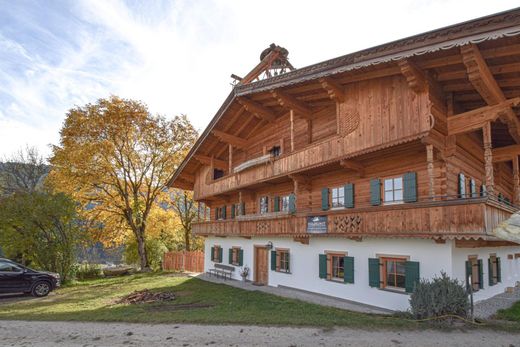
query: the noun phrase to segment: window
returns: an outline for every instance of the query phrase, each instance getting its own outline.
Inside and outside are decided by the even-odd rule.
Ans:
[[[273,146],[269,151],[269,154],[270,152],[271,156],[276,157],[280,156],[281,152],[281,147],[279,146]]]
[[[240,254],[241,248],[239,247],[234,247],[230,249],[231,255],[230,260],[230,264],[233,265],[240,266]]]
[[[384,201],[389,204],[394,203],[398,203],[403,201],[403,181],[402,177],[397,177],[384,180]]]
[[[216,220],[222,220],[226,219],[226,206],[224,206],[216,208],[215,215]]]
[[[342,255],[332,254],[331,256],[330,254],[331,264],[331,279],[334,280],[338,280],[343,281],[344,279],[344,255]]]
[[[335,208],[344,207],[345,204],[344,187],[336,187],[338,188],[333,188],[331,189],[332,193],[332,208]]]
[[[406,259],[402,258],[382,258],[381,260],[383,265],[382,269],[383,273],[383,288],[395,289],[400,290],[405,290],[406,286],[405,280],[406,276],[406,266],[405,268]]]
[[[11,262],[0,261],[0,272],[22,272],[22,269],[14,264],[10,263]]]
[[[289,273],[290,272],[289,251],[288,249],[278,249],[276,250],[277,262],[276,271]]]
[[[465,198],[467,193],[466,183],[466,179],[464,174],[463,173],[459,173],[458,180],[459,180],[458,185],[459,198]]]
[[[281,211],[286,212],[290,211],[289,210],[289,197],[288,195],[286,196],[282,196],[280,199],[281,207]]]
[[[224,171],[220,169],[214,169],[213,172],[213,179],[215,180],[223,177],[224,175]]]
[[[482,260],[478,259],[477,256],[469,256],[466,265],[466,277],[467,285],[469,285],[469,278],[471,275],[471,284],[473,292],[483,288],[483,281],[482,277],[483,273],[482,264]]]
[[[268,202],[269,198],[266,196],[260,198],[260,213],[263,214],[268,213]]]
[[[319,254],[319,277],[328,280],[346,283],[354,283],[354,258],[352,257],[346,256],[346,253],[336,252],[327,252],[324,254]]]
[[[217,245],[216,245],[212,247],[211,252],[211,261],[219,263],[223,262],[222,261],[222,247]]]

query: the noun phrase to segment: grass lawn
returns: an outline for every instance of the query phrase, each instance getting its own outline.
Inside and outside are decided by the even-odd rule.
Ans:
[[[102,321],[152,323],[242,324],[249,325],[322,326],[322,327],[343,326],[368,329],[379,328],[397,329],[432,328],[428,323],[419,323],[401,318],[366,314],[347,311],[280,297],[260,292],[243,290],[222,284],[209,283],[198,279],[171,274],[138,274],[130,276],[82,282],[61,289],[46,298],[38,299],[26,297],[10,302],[0,302],[0,319],[66,321]],[[128,305],[114,303],[121,297],[141,289],[149,289],[153,291],[173,291],[177,296],[175,300],[159,303]],[[520,324],[513,323],[513,329],[520,329]]]
[[[499,310],[497,313],[497,318],[511,321],[520,322],[520,300],[513,305],[513,306],[508,309],[503,310]]]

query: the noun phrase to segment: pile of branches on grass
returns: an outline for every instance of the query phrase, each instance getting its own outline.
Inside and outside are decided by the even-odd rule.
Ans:
[[[152,292],[147,289],[143,289],[145,290],[135,291],[130,294],[125,296],[116,302],[118,304],[131,304],[150,303],[166,301],[170,301],[175,299],[175,294],[171,292]]]

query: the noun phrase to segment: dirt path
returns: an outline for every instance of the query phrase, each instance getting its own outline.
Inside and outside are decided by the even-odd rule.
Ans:
[[[516,335],[485,330],[465,332],[448,332],[432,331],[398,332],[354,330],[342,328],[330,329],[276,327],[228,326],[166,325],[125,324],[113,323],[44,322],[0,321],[0,345],[5,346],[127,346],[199,346],[203,345],[214,346],[379,346],[491,346],[520,347],[520,335]]]

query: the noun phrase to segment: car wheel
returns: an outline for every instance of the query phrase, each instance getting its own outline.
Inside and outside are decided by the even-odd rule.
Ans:
[[[34,286],[31,292],[32,295],[36,297],[43,297],[48,295],[51,290],[50,284],[47,282],[42,282],[37,282]]]

